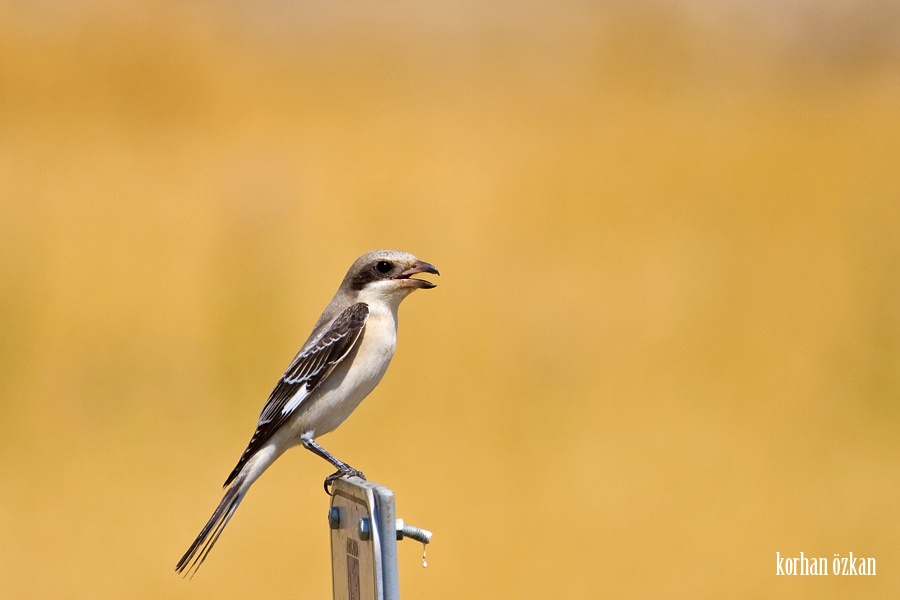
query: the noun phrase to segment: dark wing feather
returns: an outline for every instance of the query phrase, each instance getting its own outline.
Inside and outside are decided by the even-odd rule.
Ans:
[[[256,430],[238,463],[225,482],[225,486],[229,485],[236,477],[248,459],[268,441],[279,427],[303,404],[301,403],[287,412],[283,411],[290,400],[305,386],[308,398],[316,388],[351,351],[360,337],[368,316],[368,305],[364,303],[356,303],[343,311],[326,331],[298,353],[272,391],[261,413]]]

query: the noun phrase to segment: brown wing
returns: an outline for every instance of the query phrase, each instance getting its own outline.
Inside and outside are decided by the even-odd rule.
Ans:
[[[343,311],[322,334],[304,347],[294,359],[271,393],[261,413],[256,430],[236,466],[225,482],[226,487],[235,479],[247,460],[269,440],[278,428],[288,420],[318,386],[351,351],[360,337],[368,317],[368,304],[356,303]]]

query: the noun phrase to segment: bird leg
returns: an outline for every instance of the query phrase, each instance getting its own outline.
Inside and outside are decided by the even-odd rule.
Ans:
[[[364,480],[366,479],[363,473],[349,466],[332,455],[310,437],[302,436],[301,441],[304,447],[328,461],[338,469],[336,472],[330,475],[325,479],[324,484],[325,491],[330,495],[329,488],[335,479],[344,476],[357,476]]]

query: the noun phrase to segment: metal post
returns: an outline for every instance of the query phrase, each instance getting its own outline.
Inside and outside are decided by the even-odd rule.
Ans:
[[[334,600],[399,600],[399,581],[397,565],[397,540],[410,536],[426,545],[430,540],[432,533],[407,525],[396,518],[394,492],[384,487],[357,477],[343,477],[334,481],[328,518],[331,534],[333,589]]]

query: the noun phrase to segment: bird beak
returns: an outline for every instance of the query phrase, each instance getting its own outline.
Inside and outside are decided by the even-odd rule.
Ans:
[[[411,279],[411,276],[418,273],[427,273],[439,275],[438,270],[431,264],[421,261],[416,261],[412,267],[395,276],[393,279],[400,280],[404,280],[404,287],[408,287],[426,289],[436,288],[436,284],[420,279]]]

